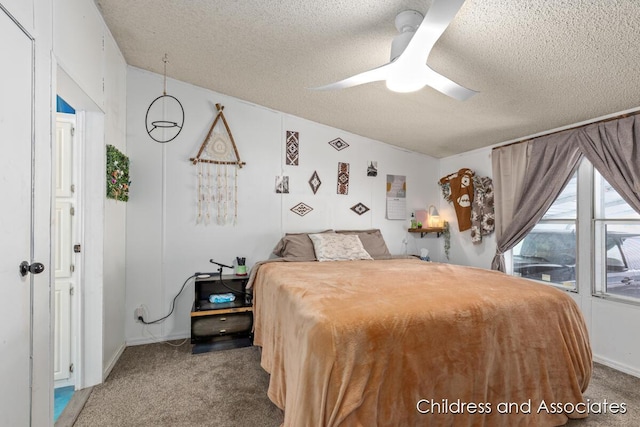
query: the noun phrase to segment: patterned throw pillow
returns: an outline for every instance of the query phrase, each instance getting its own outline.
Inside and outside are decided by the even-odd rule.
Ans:
[[[372,229],[368,230],[337,230],[336,233],[347,234],[353,234],[358,235],[364,248],[374,260],[381,260],[392,259],[392,256],[389,251],[382,235],[379,229]]]
[[[308,235],[313,243],[315,254],[318,261],[336,261],[359,260],[374,260],[364,248],[361,241],[357,235],[343,234],[326,233],[324,234],[310,234]]]

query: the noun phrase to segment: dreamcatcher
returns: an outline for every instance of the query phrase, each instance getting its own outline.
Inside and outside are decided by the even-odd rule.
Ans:
[[[245,163],[240,161],[239,154],[235,142],[223,113],[224,106],[216,104],[218,113],[205,139],[202,144],[196,157],[190,159],[197,169],[196,176],[197,182],[196,223],[207,225],[214,223],[224,226],[230,222],[237,224],[238,204],[237,196],[238,192],[237,185],[238,171]]]

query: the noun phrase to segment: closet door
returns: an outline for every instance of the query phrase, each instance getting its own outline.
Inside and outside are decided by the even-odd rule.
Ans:
[[[31,361],[32,321],[32,302],[33,274],[38,274],[43,266],[32,259],[33,226],[33,178],[32,173],[33,141],[33,40],[6,12],[0,3],[0,50],[4,59],[0,68],[0,144],[2,151],[0,158],[0,198],[2,205],[0,212],[0,352],[2,359],[0,372],[0,426],[30,426],[32,369]]]

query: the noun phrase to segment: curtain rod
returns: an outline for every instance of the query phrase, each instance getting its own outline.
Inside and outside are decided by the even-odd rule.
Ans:
[[[609,122],[610,121],[617,120],[633,116],[640,114],[640,110],[635,111],[627,113],[620,114],[615,116],[585,124],[573,126],[568,128],[559,130],[542,135],[513,142],[496,147],[493,148],[492,151],[498,149],[514,145],[528,142],[544,137],[571,130],[573,130],[588,126],[593,124]]]

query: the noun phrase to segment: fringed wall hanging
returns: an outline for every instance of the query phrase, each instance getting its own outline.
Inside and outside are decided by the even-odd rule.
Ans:
[[[219,225],[225,225],[231,222],[236,226],[238,213],[238,190],[237,186],[238,176],[238,170],[246,164],[240,160],[238,150],[223,112],[224,106],[216,103],[217,114],[196,156],[189,159],[197,169],[197,208],[196,223],[208,225],[214,222]]]
[[[183,107],[179,100],[173,96],[167,95],[166,86],[166,65],[168,61],[166,53],[163,59],[164,65],[164,83],[163,94],[152,101],[147,110],[145,118],[146,130],[149,136],[155,141],[161,143],[169,142],[176,138],[181,131],[184,123],[185,116]]]

